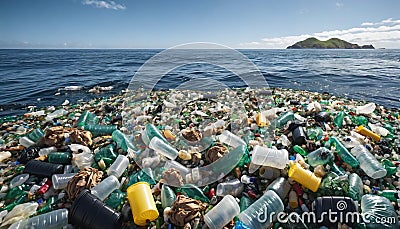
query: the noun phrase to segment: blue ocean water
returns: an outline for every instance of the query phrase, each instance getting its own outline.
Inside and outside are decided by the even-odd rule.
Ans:
[[[64,50],[0,50],[0,116],[22,114],[27,112],[26,107],[31,106],[43,107],[51,105],[61,105],[67,98],[72,104],[78,100],[88,100],[95,97],[112,95],[126,88],[131,79],[142,64],[147,60],[162,50]],[[328,92],[335,95],[370,101],[389,107],[400,108],[400,50],[238,50],[249,58],[260,70],[271,87],[302,89],[319,92]],[[230,87],[244,87],[244,83],[236,76],[227,70],[198,64],[181,67],[172,71],[160,81],[157,87],[162,88],[174,88],[184,82],[196,77],[209,77],[225,84]],[[113,89],[97,95],[88,91],[95,86],[107,87],[112,85]]]

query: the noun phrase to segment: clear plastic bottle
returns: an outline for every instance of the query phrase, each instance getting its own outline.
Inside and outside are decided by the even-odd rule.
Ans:
[[[374,179],[382,178],[382,177],[386,176],[387,172],[383,167],[369,151],[367,148],[362,145],[358,145],[351,150],[351,152],[358,160],[360,164],[360,168],[370,177]]]
[[[290,121],[295,120],[294,113],[289,111],[290,112],[287,112],[278,117],[278,118],[272,123],[276,125],[276,128],[280,128]]]
[[[242,222],[247,226],[252,229],[259,229],[268,228],[271,224],[276,218],[278,213],[282,212],[284,210],[284,206],[279,196],[273,190],[268,190],[255,202],[251,205],[245,210],[239,214],[238,218]],[[272,216],[271,212],[275,213]]]
[[[246,143],[238,136],[234,134],[227,130],[224,130],[218,137],[219,141],[235,148],[241,145],[246,145]]]
[[[234,197],[230,195],[227,195],[215,206],[204,216],[204,220],[207,226],[211,229],[218,229],[222,228],[227,224],[236,216],[240,213],[240,208]]]
[[[322,147],[312,152],[307,155],[307,163],[311,166],[315,167],[315,166],[328,164],[334,160],[334,156],[330,150],[324,147]]]
[[[288,182],[284,177],[280,177],[276,179],[267,187],[266,191],[267,190],[272,190],[279,195],[282,201],[285,199],[288,194],[290,190],[291,186]]]
[[[154,150],[158,153],[172,160],[175,160],[178,155],[178,151],[170,145],[157,137],[153,137],[150,142],[148,147]]]
[[[337,153],[343,161],[350,165],[351,167],[356,168],[359,166],[359,163],[357,159],[348,151],[340,140],[335,137],[330,137],[329,141],[331,145],[334,145]]]
[[[176,198],[176,194],[174,192],[168,185],[164,184],[163,185],[161,189],[161,198],[162,208],[171,207],[173,203],[174,203]]]
[[[349,175],[349,194],[352,199],[356,201],[360,201],[363,195],[363,184],[361,178],[355,173],[353,173]]]
[[[115,176],[110,176],[108,177],[98,184],[91,189],[91,193],[95,196],[99,198],[100,200],[104,201],[114,190],[119,188],[120,186],[120,184],[118,180]]]
[[[19,144],[27,148],[35,144],[36,143],[27,137],[25,135],[23,138],[22,136],[19,140]]]
[[[39,156],[47,156],[49,154],[57,151],[57,148],[53,146],[52,147],[44,148],[40,149],[39,152]]]
[[[53,188],[56,189],[63,189],[67,187],[69,180],[70,180],[77,174],[75,173],[68,173],[64,174],[53,174],[52,176],[52,180]]]
[[[66,209],[59,209],[54,211],[50,212],[27,219],[16,222],[12,224],[9,228],[12,229],[23,229],[27,228],[44,229],[55,229],[62,228],[68,224],[68,210]]]
[[[126,156],[122,155],[119,155],[112,165],[109,167],[108,171],[108,175],[110,176],[112,175],[118,178],[120,177],[128,166],[129,164],[129,160]]]
[[[228,195],[237,196],[242,193],[244,188],[244,184],[243,184],[239,181],[241,180],[235,179],[225,182],[221,183],[220,182],[217,186],[216,195],[219,196],[223,196]]]
[[[274,168],[283,169],[285,168],[289,161],[288,155],[288,151],[284,149],[280,150],[264,147],[256,145],[253,150],[251,163],[256,165],[274,167]]]
[[[29,174],[20,174],[22,175],[15,176],[10,182],[9,188],[11,189],[17,186],[21,185],[26,182],[29,178]]]

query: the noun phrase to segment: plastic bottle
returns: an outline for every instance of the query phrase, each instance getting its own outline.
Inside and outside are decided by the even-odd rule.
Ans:
[[[276,128],[281,128],[282,126],[286,125],[286,123],[290,121],[295,120],[294,113],[289,111],[290,112],[287,112],[283,114],[275,120],[274,120],[273,124],[275,124]]]
[[[373,103],[369,103],[363,106],[360,106],[356,107],[356,113],[359,114],[369,114],[373,113],[374,109],[375,111],[376,105]]]
[[[266,166],[263,166],[259,168],[259,176],[266,179],[274,179],[280,176],[280,170],[275,168]]]
[[[358,145],[351,150],[351,152],[358,160],[360,164],[360,168],[370,177],[374,179],[382,178],[382,177],[386,176],[387,172],[383,167],[369,151],[369,150],[362,145]]]
[[[294,209],[299,207],[298,198],[298,197],[295,191],[293,190],[292,189],[289,193],[289,205],[291,209]]]
[[[243,223],[250,228],[255,229],[259,229],[268,228],[271,223],[276,219],[277,215],[284,210],[284,206],[279,196],[272,190],[268,190],[255,202],[251,205],[245,210],[238,215],[239,220]],[[271,212],[276,213],[272,215]]]
[[[178,151],[170,145],[167,143],[166,143],[157,137],[153,137],[149,144],[149,148],[153,149],[153,150],[162,155],[172,160],[175,160],[178,155]]]
[[[293,140],[294,144],[300,145],[305,144],[307,140],[307,136],[302,126],[299,126],[293,130],[292,135]]]
[[[29,174],[20,174],[22,175],[15,176],[10,182],[9,188],[11,189],[17,186],[21,185],[26,182],[29,178]]]
[[[288,151],[284,149],[280,150],[273,149],[256,145],[253,150],[252,158],[251,163],[256,165],[274,167],[274,168],[283,169],[285,168],[289,161],[288,156]]]
[[[290,190],[291,186],[288,182],[284,177],[280,177],[276,179],[265,189],[268,190],[272,190],[276,193],[278,194],[282,201],[285,199],[288,194]]]
[[[118,154],[115,151],[115,146],[112,144],[110,144],[102,148],[94,155],[94,160],[98,163],[101,159],[102,161],[103,159],[107,166],[111,165],[115,160],[116,159]]]
[[[135,224],[141,226],[145,226],[149,222],[156,220],[158,218],[159,214],[154,201],[149,184],[145,182],[139,182],[130,186],[127,190],[128,200],[131,207],[133,217]]]
[[[34,202],[27,202],[29,203],[24,203],[16,205],[5,217],[1,225],[2,227],[5,226],[9,225],[15,222],[15,218],[16,219],[20,220],[28,218],[31,215],[33,215],[38,207],[38,203]]]
[[[301,147],[297,145],[295,145],[294,147],[293,145],[293,150],[297,153],[298,153],[303,156],[307,156],[308,153]]]
[[[330,139],[329,140],[331,145],[334,145],[337,153],[343,161],[350,165],[351,167],[356,168],[359,166],[359,163],[355,157],[351,154],[350,153],[340,141],[340,140],[335,137],[330,137]]]
[[[122,155],[118,155],[117,159],[115,160],[113,164],[109,167],[108,172],[107,174],[110,176],[112,175],[118,178],[120,177],[128,166],[129,164],[129,160],[126,156]]]
[[[307,162],[310,166],[315,167],[319,165],[324,165],[329,163],[333,161],[334,160],[334,156],[330,150],[324,147],[322,147],[312,152],[307,155]]]
[[[52,147],[44,148],[40,149],[39,152],[39,156],[47,156],[49,154],[57,151],[57,148],[53,146]]]
[[[334,123],[338,128],[342,128],[343,124],[343,122],[345,114],[343,111],[340,111],[334,119]]]
[[[261,113],[257,113],[255,117],[256,122],[259,127],[263,127],[267,125],[267,121],[266,116],[265,116]]]
[[[240,205],[239,203],[240,208],[240,212],[241,212],[247,209],[253,202],[253,200],[248,197],[244,195],[240,198]]]
[[[216,195],[219,196],[223,196],[228,195],[237,196],[243,192],[244,186],[237,178],[234,179],[226,182],[220,183],[217,186]]]
[[[85,110],[78,119],[77,124],[78,127],[82,127],[86,124],[92,124],[90,125],[96,124],[98,123],[98,119],[96,115],[86,110]]]
[[[164,184],[163,185],[161,189],[161,200],[162,206],[165,210],[166,207],[171,207],[174,202],[175,202],[176,198],[176,196],[174,192],[168,185]]]
[[[12,224],[9,228],[12,229],[22,229],[26,228],[45,229],[55,229],[62,228],[68,224],[68,210],[66,209],[60,209],[40,215],[24,220],[19,221]]]
[[[364,136],[370,137],[375,141],[380,141],[381,137],[381,136],[369,130],[363,126],[359,126],[356,130],[356,132]]]
[[[34,160],[30,160],[26,165],[24,169],[24,173],[34,174],[34,175],[46,177],[50,177],[54,174],[63,173],[63,165],[57,164],[53,164],[51,163]]]
[[[56,164],[62,164],[64,165],[71,164],[72,156],[72,154],[68,152],[53,152],[48,155],[48,162]]]
[[[64,109],[58,109],[60,110],[55,110],[55,111],[47,115],[45,119],[47,121],[51,121],[55,118],[63,116],[69,113]]]
[[[111,125],[113,126],[101,125],[92,125],[88,124],[88,125],[83,126],[84,130],[90,131],[94,137],[98,136],[111,135],[116,129],[117,131],[117,126]]]
[[[291,162],[291,165],[288,174],[288,176],[305,187],[309,189],[314,192],[318,190],[321,183],[321,178],[316,176],[315,175],[315,174],[308,170],[306,170],[298,163]]]
[[[391,202],[386,198],[374,195],[367,194],[362,197],[361,202],[361,206],[362,214],[368,217],[369,222],[367,224],[367,228],[372,229],[378,229],[382,228],[389,229],[395,229],[399,228],[398,223],[398,217],[394,208]]]
[[[398,202],[399,198],[400,191],[396,190],[382,190],[384,191],[379,191],[377,192],[379,196],[385,197],[391,201],[394,202]]]
[[[204,217],[205,224],[211,229],[218,229],[222,228],[231,221],[234,217],[240,213],[240,208],[234,197],[230,195],[226,195],[222,200],[207,213]]]
[[[367,125],[368,123],[368,119],[366,117],[362,116],[356,116],[354,122],[356,125]]]
[[[64,174],[53,174],[52,176],[52,180],[53,188],[56,189],[63,189],[67,187],[69,180],[70,180],[77,174],[75,173],[68,173]]]
[[[219,136],[218,134],[218,139],[219,141],[235,148],[240,146],[242,145],[246,145],[246,143],[238,136],[234,134],[227,130],[224,130]]]
[[[360,201],[363,195],[363,184],[361,178],[355,173],[353,173],[349,175],[349,196],[355,201]]]
[[[23,146],[28,148],[29,147],[35,144],[36,143],[27,137],[25,135],[23,138],[22,136],[19,140],[19,144]]]
[[[368,125],[371,129],[372,132],[376,133],[376,134],[384,137],[388,135],[389,133],[390,135],[390,131],[383,127],[369,123]]]
[[[319,127],[314,127],[316,128],[311,128],[307,130],[307,135],[310,140],[320,140],[322,138],[323,134],[323,130]]]
[[[38,128],[37,128],[27,135],[28,138],[32,140],[32,141],[36,143],[37,142],[44,136],[44,133],[42,129]]]
[[[146,124],[145,129],[141,134],[143,142],[148,146],[153,137],[157,137],[161,140],[166,143],[168,143],[168,142],[164,137],[162,134],[153,124],[150,123]]]
[[[112,134],[112,138],[115,143],[116,141],[117,146],[122,149],[126,152],[131,151],[136,151],[136,147],[135,147],[127,136],[119,130],[115,130]]]
[[[120,186],[120,184],[118,180],[115,176],[109,176],[91,189],[91,193],[95,196],[99,198],[100,200],[104,201],[114,190],[119,188]]]
[[[348,136],[344,138],[343,145],[347,148],[352,148],[356,146],[361,144],[359,140],[359,139],[356,138],[352,136]]]

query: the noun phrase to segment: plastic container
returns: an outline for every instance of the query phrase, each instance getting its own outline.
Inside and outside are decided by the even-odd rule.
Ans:
[[[112,126],[104,125],[100,125],[86,124],[83,126],[84,130],[90,131],[94,137],[98,136],[111,135],[116,129],[117,131],[117,126],[111,125]]]
[[[69,180],[71,180],[74,175],[76,175],[76,173],[67,173],[65,174],[53,174],[52,176],[52,180],[53,188],[56,189],[63,189],[67,187]]]
[[[353,173],[349,175],[349,196],[355,201],[360,201],[363,195],[363,183],[361,179],[356,173]]]
[[[276,179],[265,189],[267,190],[271,190],[278,194],[282,201],[285,199],[289,192],[291,188],[291,186],[288,182],[284,177],[280,177]]]
[[[339,128],[342,128],[343,124],[343,122],[345,114],[343,111],[340,111],[334,119],[334,121],[333,121],[335,125]]]
[[[94,114],[86,110],[81,114],[81,115],[78,120],[77,125],[78,127],[82,127],[87,124],[97,124],[98,122],[98,117]]]
[[[341,142],[340,140],[335,137],[330,137],[330,139],[329,140],[331,145],[334,145],[337,153],[343,161],[350,165],[351,167],[356,168],[359,166],[359,163],[357,159],[351,154],[350,153]]]
[[[370,137],[375,141],[380,141],[381,137],[381,136],[371,131],[363,126],[359,126],[356,130],[356,132],[364,136]]]
[[[288,156],[288,151],[284,149],[280,150],[273,149],[256,145],[253,150],[251,163],[256,165],[273,167],[279,169],[283,169],[285,168],[289,161]]]
[[[26,182],[29,178],[29,174],[21,174],[16,176],[11,180],[9,185],[9,189],[11,189],[17,186],[21,185]]]
[[[118,180],[115,176],[109,176],[91,189],[91,194],[92,194],[97,197],[102,201],[104,201],[112,192],[120,187],[120,184]]]
[[[305,144],[307,141],[307,136],[305,132],[303,127],[302,126],[298,126],[300,127],[295,128],[292,133],[292,136],[294,144],[299,145]]]
[[[315,175],[315,174],[308,170],[306,170],[298,163],[291,163],[290,170],[289,168],[288,176],[305,187],[309,189],[314,192],[318,190],[321,183],[321,178],[316,176]]]
[[[52,147],[44,148],[40,149],[39,152],[39,156],[47,156],[49,154],[57,151],[57,148],[53,146]]]
[[[27,219],[19,221],[13,224],[8,228],[11,229],[23,229],[27,228],[44,229],[57,229],[62,228],[68,224],[68,210],[66,209],[59,209],[54,211],[43,214]]]
[[[284,210],[284,206],[279,196],[272,190],[268,190],[255,202],[251,205],[245,210],[238,215],[239,220],[247,226],[252,229],[259,229],[268,228],[271,224],[276,218],[278,214]],[[273,212],[276,214],[269,214]]]
[[[54,174],[59,174],[63,173],[64,166],[59,164],[53,164],[51,163],[34,160],[31,160],[26,164],[24,169],[24,173],[27,173],[39,176],[47,177],[51,177]]]
[[[253,203],[252,199],[251,199],[248,197],[244,195],[240,198],[240,205],[239,203],[240,208],[240,212],[244,211],[245,210]]]
[[[176,198],[176,196],[174,192],[168,185],[164,184],[163,183],[161,190],[161,200],[162,206],[165,210],[166,207],[171,207],[174,202],[175,202]]]
[[[353,228],[355,228],[357,221],[357,217],[347,217],[351,214],[350,216],[358,216],[358,208],[356,204],[352,199],[348,197],[338,196],[326,196],[322,197],[318,197],[312,204],[312,210],[315,214],[315,217],[319,225],[323,225],[329,228],[337,228],[337,223],[339,222],[344,223]],[[335,216],[337,220],[333,223],[329,216]],[[330,211],[334,214],[329,214]],[[339,217],[342,215],[341,219]]]
[[[387,198],[374,195],[367,194],[362,197],[361,202],[361,208],[363,216],[368,216],[368,222],[366,224],[368,229],[382,229],[380,228],[389,229],[399,229],[398,221],[398,217],[394,208],[391,202]]]
[[[145,226],[148,222],[156,220],[158,218],[159,214],[155,204],[149,184],[145,182],[139,182],[128,187],[127,192],[129,204],[130,204],[133,217],[135,224],[141,226]]]
[[[374,103],[368,103],[368,104],[361,106],[357,106],[356,109],[356,113],[359,114],[370,114],[375,110],[376,106]]]
[[[227,195],[215,206],[204,216],[204,221],[207,226],[211,229],[218,229],[222,228],[227,224],[236,216],[240,213],[240,208],[234,197],[230,195]]]
[[[255,117],[256,122],[259,127],[263,127],[267,125],[267,121],[266,116],[261,113],[257,113]]]
[[[23,138],[22,136],[19,140],[19,144],[27,148],[35,144],[36,143],[27,137],[25,135]]]
[[[27,135],[28,138],[32,140],[32,141],[36,143],[37,142],[44,136],[44,133],[42,129],[38,128],[34,130]]]
[[[98,163],[100,160],[109,159],[107,160],[106,160],[106,164],[111,165],[113,161],[114,162],[118,155],[117,151],[116,153],[115,150],[115,146],[112,144],[110,144],[106,146],[101,148],[94,156],[94,160]]]
[[[161,140],[166,143],[168,143],[168,142],[164,137],[160,131],[154,125],[150,123],[148,123],[147,125],[146,123],[145,129],[141,134],[143,142],[148,146],[153,137],[157,137]]]
[[[276,128],[280,128],[285,125],[290,121],[296,120],[295,119],[293,112],[289,112],[291,111],[287,112],[283,114],[274,121],[273,124],[275,124]]]
[[[362,145],[358,145],[351,150],[351,152],[358,160],[360,164],[360,168],[370,177],[374,179],[376,179],[384,177],[387,175],[387,171],[385,169],[369,151],[367,148]]]
[[[162,155],[172,160],[174,160],[176,159],[178,155],[178,151],[170,145],[157,137],[153,137],[149,144],[149,148],[153,149],[153,150]]]
[[[68,152],[55,152],[48,154],[48,162],[56,164],[61,164],[66,165],[71,164],[72,156],[72,154]]]
[[[72,204],[69,217],[71,223],[76,227],[80,228],[103,229],[105,228],[110,229],[118,229],[122,227],[122,219],[119,213],[107,206],[100,200],[95,196],[91,194],[88,190],[83,190],[78,196],[76,200]]]
[[[241,183],[240,180],[236,179],[234,179],[229,181],[221,183],[220,182],[217,186],[216,193],[217,196],[222,196],[229,195],[236,196],[240,195],[243,191],[244,187],[244,184]]]
[[[235,148],[240,146],[242,145],[246,145],[246,143],[238,136],[234,134],[227,130],[225,130],[219,135],[217,137],[219,141]]]
[[[122,149],[126,152],[130,151],[135,152],[136,150],[136,148],[127,136],[119,130],[115,130],[112,134],[112,140],[116,142],[118,147]]]
[[[307,163],[311,166],[315,167],[319,165],[324,165],[334,161],[334,156],[330,150],[324,147],[322,147],[312,152],[307,155]]]
[[[129,160],[126,156],[122,155],[119,155],[112,165],[109,167],[108,171],[108,175],[110,176],[112,175],[118,178],[120,177],[128,166],[129,164]]]

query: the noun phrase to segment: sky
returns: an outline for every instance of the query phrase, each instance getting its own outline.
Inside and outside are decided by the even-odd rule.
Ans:
[[[277,1],[257,0],[204,0],[200,1],[188,0],[148,0],[142,1],[126,0],[0,0],[0,48],[166,48],[190,42],[211,42],[242,49],[253,48],[284,48],[296,42],[313,36],[323,40],[335,37],[360,45],[371,44],[378,48],[400,48],[400,1],[396,0],[281,0]]]

